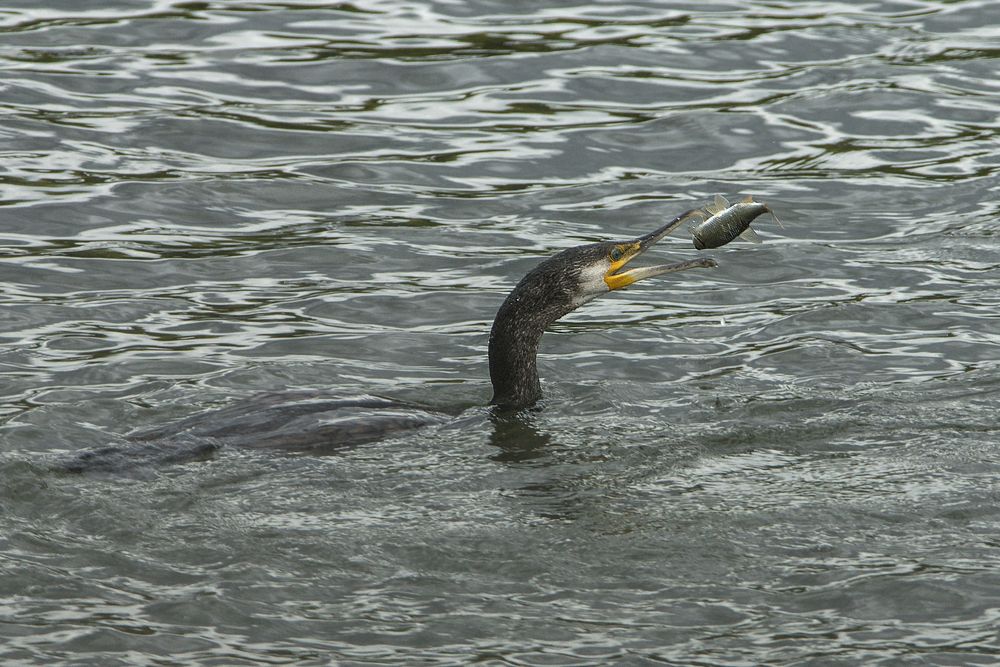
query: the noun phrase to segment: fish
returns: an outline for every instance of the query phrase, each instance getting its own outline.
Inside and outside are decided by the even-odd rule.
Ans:
[[[751,227],[750,223],[765,212],[771,213],[777,223],[777,218],[766,203],[754,201],[750,195],[732,206],[722,195],[716,195],[713,203],[697,212],[702,216],[711,215],[692,230],[694,247],[700,250],[720,247],[739,237],[754,243],[761,243],[761,239]]]

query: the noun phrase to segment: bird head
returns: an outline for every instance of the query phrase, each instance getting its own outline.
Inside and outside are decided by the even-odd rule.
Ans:
[[[643,279],[693,268],[710,268],[718,265],[713,259],[701,258],[673,263],[637,267],[626,269],[627,265],[698,212],[693,210],[678,216],[665,225],[646,235],[630,240],[601,242],[569,249],[552,258],[554,265],[572,268],[575,278],[576,293],[572,299],[576,307],[602,294],[623,288]]]

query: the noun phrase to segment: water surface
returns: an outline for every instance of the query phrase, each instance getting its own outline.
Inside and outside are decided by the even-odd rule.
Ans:
[[[987,1],[828,3],[211,2],[21,2],[0,9],[0,576],[0,660],[13,664],[718,665],[993,664],[1000,658],[1000,485],[997,481],[1000,332],[998,26]],[[490,322],[506,293],[540,258],[574,244],[643,234],[717,194],[753,194],[776,209],[785,228],[760,220],[761,246],[738,242],[708,253],[721,267],[663,277],[593,301],[546,333],[539,361],[546,397],[539,409],[505,421],[490,420],[486,345]],[[57,475],[49,465],[80,450],[123,442],[124,434],[284,388],[403,399],[451,415],[445,422],[330,456],[296,456],[230,448],[207,460],[106,475]],[[699,256],[683,233],[661,244],[655,262]]]

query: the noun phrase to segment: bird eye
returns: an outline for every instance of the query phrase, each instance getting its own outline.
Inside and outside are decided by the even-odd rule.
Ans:
[[[618,247],[614,247],[610,253],[610,257],[612,261],[616,262],[621,260],[623,256],[623,251]]]

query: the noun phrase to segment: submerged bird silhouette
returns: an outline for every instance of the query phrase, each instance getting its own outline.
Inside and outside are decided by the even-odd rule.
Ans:
[[[127,435],[130,444],[83,451],[56,467],[75,472],[124,468],[135,463],[166,463],[205,458],[224,445],[320,452],[376,440],[397,432],[444,421],[449,417],[394,401],[375,397],[333,398],[319,391],[264,394],[221,409],[206,411],[167,425]],[[606,241],[570,248],[550,257],[524,276],[499,308],[492,327],[489,342],[489,369],[494,392],[490,404],[498,411],[515,411],[532,406],[542,395],[535,359],[542,334],[551,324],[593,298],[649,277],[695,268],[716,267],[715,261],[705,258],[624,270],[631,262],[690,218],[694,210],[685,212],[647,235],[625,241]]]

